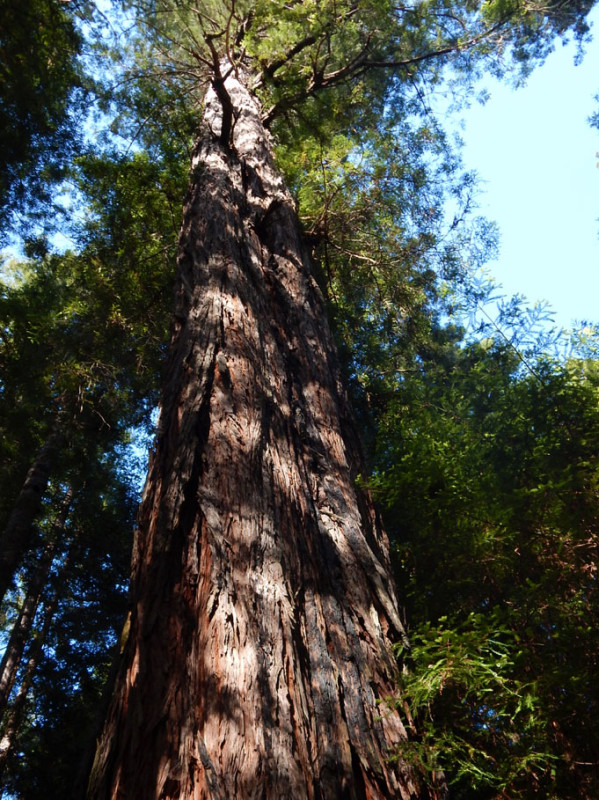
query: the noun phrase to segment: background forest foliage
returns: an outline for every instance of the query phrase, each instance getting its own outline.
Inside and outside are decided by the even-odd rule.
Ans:
[[[597,579],[599,451],[599,370],[594,326],[569,334],[552,331],[539,308],[529,309],[520,298],[499,300],[480,270],[497,245],[494,226],[475,216],[476,178],[462,170],[458,151],[423,98],[423,88],[467,95],[485,69],[519,80],[548,52],[557,35],[587,36],[584,18],[592,3],[418,3],[389,15],[388,3],[255,3],[252,16],[239,6],[203,3],[203,17],[162,3],[114,3],[2,0],[0,118],[3,146],[0,223],[5,242],[24,235],[23,255],[4,255],[0,293],[0,527],[2,539],[1,783],[4,797],[61,798],[82,793],[126,609],[128,559],[140,481],[132,439],[148,441],[168,332],[179,220],[205,77],[208,38],[224,23],[245,19],[247,56],[263,66],[259,92],[276,139],[279,164],[295,197],[330,315],[363,439],[367,469],[361,480],[373,490],[386,521],[412,646],[398,648],[407,666],[400,688],[412,762],[426,774],[444,771],[454,798],[596,798],[599,794]],[[367,38],[372,66],[328,82],[359,52]],[[393,59],[396,68],[379,72],[373,64]]]

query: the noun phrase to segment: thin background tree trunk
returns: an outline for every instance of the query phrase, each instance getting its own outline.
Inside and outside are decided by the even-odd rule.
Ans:
[[[16,572],[31,545],[34,521],[39,511],[57,455],[64,439],[58,420],[31,466],[10,516],[0,542],[0,604],[11,586]]]
[[[22,676],[20,684],[13,701],[6,711],[2,723],[2,734],[0,740],[0,780],[2,777],[4,769],[20,727],[26,705],[27,696],[38,666],[43,655],[43,648],[49,633],[57,608],[61,592],[56,588],[45,603],[41,623],[35,635],[29,642],[29,649],[27,655],[27,663]],[[61,577],[66,577],[70,564],[70,552],[67,552],[60,566],[60,573],[57,577],[57,587]]]
[[[36,612],[43,594],[46,589],[46,584],[57,547],[59,538],[64,529],[73,498],[73,490],[69,487],[65,494],[42,555],[34,570],[17,620],[14,625],[5,651],[0,664],[0,715],[4,712],[11,691],[16,679],[16,675],[32,628]]]
[[[361,455],[343,387],[322,298],[311,273],[292,200],[273,166],[269,137],[260,123],[260,108],[238,78],[231,74],[224,84],[233,109],[231,137],[222,129],[222,107],[214,91],[208,93],[204,134],[193,160],[193,176],[181,232],[176,324],[168,365],[157,446],[151,465],[134,548],[131,627],[119,679],[91,776],[89,798],[264,800],[425,797],[405,764],[386,760],[406,737],[397,712],[378,703],[395,691],[396,666],[390,644],[403,636],[390,576],[388,544],[368,497],[356,487]]]

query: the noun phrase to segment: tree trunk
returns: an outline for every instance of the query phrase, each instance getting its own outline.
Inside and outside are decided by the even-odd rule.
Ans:
[[[8,521],[6,528],[0,542],[0,604],[11,586],[16,572],[23,558],[30,548],[33,530],[33,523],[40,509],[43,496],[47,488],[51,472],[58,452],[63,442],[63,435],[57,422],[32,464]]]
[[[7,761],[14,747],[16,738],[23,715],[30,685],[36,670],[41,652],[40,646],[38,658],[32,656],[28,661],[23,680],[17,692],[12,705],[4,717],[0,737],[0,781],[2,781]],[[0,793],[0,797],[4,796]]]
[[[45,604],[40,627],[31,641],[26,664],[18,691],[2,720],[2,731],[0,741],[0,782],[2,778],[7,760],[14,745],[21,723],[29,690],[43,654],[43,648],[56,612],[60,596],[60,591],[55,589]],[[70,553],[67,553],[61,566],[59,577],[67,575],[70,562]]]
[[[230,132],[222,121],[223,86],[207,93],[204,135],[197,146],[181,232],[175,329],[168,363],[159,430],[134,545],[131,625],[120,674],[90,780],[89,798],[263,800],[416,798],[423,796],[408,766],[387,760],[401,746],[406,734],[396,711],[378,703],[395,692],[396,666],[390,643],[403,635],[391,581],[387,542],[368,498],[355,484],[360,470],[359,444],[343,388],[322,297],[312,276],[292,200],[273,165],[270,140],[260,121],[260,109],[239,75],[230,74],[223,85],[234,115]]]
[[[46,584],[58,543],[58,539],[64,528],[73,497],[73,492],[70,487],[66,492],[46,546],[39,562],[35,568],[27,589],[27,594],[24,600],[17,620],[14,625],[5,651],[0,664],[0,716],[4,713],[28,639],[32,629],[35,616],[42,596],[46,588]]]

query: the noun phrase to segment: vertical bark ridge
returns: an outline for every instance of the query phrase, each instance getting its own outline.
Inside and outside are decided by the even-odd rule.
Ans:
[[[222,110],[214,90],[206,98],[205,129],[192,161],[193,176],[181,230],[176,322],[164,389],[159,433],[141,511],[133,558],[133,614],[121,675],[90,780],[90,798],[169,799],[370,800],[423,797],[409,769],[386,758],[406,737],[398,714],[377,704],[394,691],[396,668],[389,642],[403,635],[391,583],[387,541],[367,498],[358,496],[359,451],[320,292],[311,274],[293,202],[273,164],[270,141],[260,122],[260,107],[233,72],[224,83],[235,112],[230,144],[221,141]]]

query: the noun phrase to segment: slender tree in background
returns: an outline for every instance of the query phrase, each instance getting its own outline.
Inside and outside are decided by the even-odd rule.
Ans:
[[[117,313],[112,302],[102,290],[102,278],[91,259],[66,256],[41,259],[34,270],[27,264],[25,277],[12,286],[4,284],[0,312],[4,325],[0,355],[4,380],[0,402],[2,406],[5,491],[1,494],[4,517],[0,539],[2,554],[0,561],[0,597],[4,597],[35,538],[35,521],[41,512],[52,482],[56,485],[91,456],[97,446],[110,448],[123,435],[126,427],[143,419],[148,401],[141,388],[147,376],[144,359],[149,356],[146,342],[136,341],[123,316]],[[16,498],[10,496],[9,488],[16,485]]]
[[[53,529],[46,532],[44,518],[38,521],[38,546],[19,572],[24,596],[17,621],[22,618],[35,592],[38,596],[38,606],[16,675],[15,685],[1,722],[0,781],[4,791],[11,796],[33,798],[70,796],[87,749],[93,757],[93,735],[116,639],[124,617],[130,536],[137,498],[123,480],[114,477],[115,452],[102,464],[89,464],[85,472],[87,483],[75,494],[64,528],[60,531],[48,520]],[[56,550],[50,569],[42,587],[38,589],[43,555],[51,535],[55,535]]]
[[[394,9],[383,4],[304,4],[184,9],[176,30],[174,8],[144,9],[148,24],[166,25],[173,58],[195,58],[203,81],[209,84],[180,235],[175,326],[164,384],[160,424],[134,545],[131,617],[121,671],[90,780],[90,798],[424,797],[438,792],[422,785],[400,752],[406,735],[397,712],[378,704],[393,692],[397,674],[390,644],[404,635],[392,586],[387,543],[367,495],[356,486],[361,460],[321,295],[314,280],[292,199],[274,165],[272,138],[263,126],[304,114],[324,131],[347,130],[351,100],[381,112],[392,99],[398,70],[408,75],[421,63],[479,46],[488,51],[505,42],[510,30],[501,8],[490,7],[488,19],[466,12],[468,36],[457,17]],[[522,58],[543,40],[525,35],[519,39]],[[545,18],[537,8],[529,19],[518,19],[517,33]],[[353,117],[358,127],[368,121],[368,112]]]
[[[57,517],[52,526],[51,533],[44,548],[41,559],[27,587],[27,593],[20,610],[19,616],[14,626],[0,665],[0,712],[6,707],[11,690],[15,682],[18,668],[23,655],[26,643],[31,631],[37,609],[48,579],[58,544],[57,539],[63,533],[72,499],[72,491],[70,487],[65,494]]]

